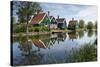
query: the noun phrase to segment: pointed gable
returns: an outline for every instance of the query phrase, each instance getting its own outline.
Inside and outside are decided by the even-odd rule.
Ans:
[[[64,23],[65,20],[66,22],[65,18],[59,18],[55,20],[58,22],[56,23]]]
[[[41,13],[36,15],[32,18],[32,19],[31,23],[33,24],[37,24],[41,23],[41,22],[44,18],[46,15],[46,13]]]
[[[34,45],[39,48],[43,48],[46,49],[46,47],[44,43],[40,40],[33,40]]]

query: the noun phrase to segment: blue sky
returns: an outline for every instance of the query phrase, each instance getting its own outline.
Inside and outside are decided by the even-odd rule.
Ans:
[[[61,4],[47,3],[40,3],[41,6],[44,12],[46,12],[50,11],[50,15],[54,16],[55,17],[59,16],[58,15],[62,18],[66,18],[67,23],[70,19],[71,21],[71,18],[75,18],[77,20],[82,19],[86,21],[87,24],[88,21],[92,21],[93,22],[97,20],[97,14],[98,16],[97,11],[98,11],[96,6],[92,5],[82,5],[68,4]]]

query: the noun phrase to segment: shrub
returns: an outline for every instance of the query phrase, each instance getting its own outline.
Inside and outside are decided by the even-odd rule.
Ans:
[[[26,26],[25,25],[21,25],[20,23],[20,25],[14,24],[13,27],[13,33],[26,32]]]

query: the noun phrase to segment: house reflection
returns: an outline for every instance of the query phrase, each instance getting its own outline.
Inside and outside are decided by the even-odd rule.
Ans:
[[[59,42],[63,42],[66,38],[66,33],[53,33],[55,34],[51,34],[51,36],[44,39],[43,38],[41,39],[33,40],[32,42],[37,48],[38,46],[38,50],[42,49],[40,48],[45,49],[49,49],[54,46],[57,41],[59,45]]]
[[[49,39],[44,39],[34,40],[32,41],[34,45],[38,48],[39,51],[41,48],[44,49],[51,48],[49,47],[53,45],[53,44],[51,40],[50,41],[50,37]]]
[[[57,41],[59,45],[59,42],[61,42],[65,41],[66,37],[66,33],[57,33]]]
[[[69,39],[73,41],[75,38],[76,40],[78,36],[77,32],[68,32]]]

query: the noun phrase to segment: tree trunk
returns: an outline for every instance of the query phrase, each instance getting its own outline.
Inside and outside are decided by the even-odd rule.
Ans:
[[[28,17],[27,15],[27,19],[26,28],[26,36],[28,40],[28,33],[29,35],[28,27],[29,23],[28,22]]]
[[[26,35],[28,35],[28,23],[27,21],[26,28]]]

